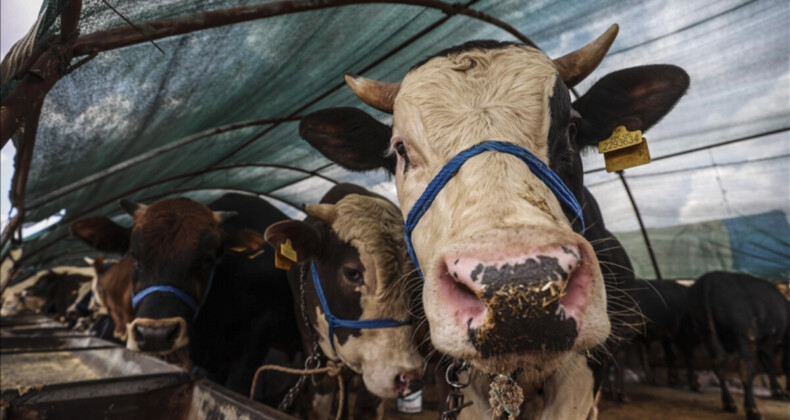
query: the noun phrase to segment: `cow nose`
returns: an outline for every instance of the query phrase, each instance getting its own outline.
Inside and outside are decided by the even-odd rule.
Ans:
[[[579,302],[578,293],[565,293],[569,290],[569,283],[581,261],[579,250],[574,246],[557,246],[537,252],[515,256],[499,256],[492,258],[483,258],[468,256],[444,258],[446,269],[440,281],[444,286],[441,294],[456,323],[466,327],[471,342],[485,357],[525,350],[569,350],[577,333],[576,321],[570,318],[584,302]]]
[[[419,374],[413,373],[402,373],[395,377],[395,388],[397,393],[399,397],[404,397],[410,394],[418,391],[423,388],[423,382]]]
[[[180,325],[176,323],[159,326],[152,326],[136,325],[134,328],[135,339],[140,350],[146,352],[158,352],[171,350],[180,334]]]

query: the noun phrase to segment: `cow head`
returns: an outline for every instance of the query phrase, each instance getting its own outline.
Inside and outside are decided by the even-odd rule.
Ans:
[[[282,221],[270,226],[265,233],[266,240],[278,251],[285,240],[290,240],[302,267],[302,279],[307,289],[307,310],[312,329],[318,334],[320,346],[326,355],[335,354],[355,372],[362,374],[366,387],[381,398],[391,398],[417,390],[423,362],[412,340],[415,329],[410,325],[381,329],[359,329],[337,328],[334,333],[334,349],[329,340],[328,325],[311,281],[310,262],[314,260],[330,310],[337,317],[348,320],[392,319],[406,321],[411,319],[409,308],[409,284],[414,285],[413,267],[405,250],[401,216],[396,206],[382,198],[349,193],[335,204],[314,204],[305,206],[305,210],[311,217],[304,221]]]
[[[222,222],[236,214],[227,212],[212,212],[207,206],[186,198],[164,199],[146,206],[121,199],[120,205],[135,219],[132,228],[124,228],[103,217],[92,217],[72,223],[71,230],[75,235],[101,251],[127,254],[119,263],[107,270],[104,275],[122,275],[131,277],[131,294],[137,298],[131,307],[134,317],[126,326],[127,347],[131,350],[167,354],[186,347],[189,342],[189,332],[200,305],[206,297],[212,276],[224,248],[235,246],[222,232]],[[245,244],[248,248],[263,245],[261,239],[256,243]]]
[[[382,83],[347,74],[346,81],[363,102],[394,115],[391,129],[355,108],[334,108],[313,113],[302,120],[299,133],[325,156],[354,171],[383,167],[394,173],[402,214],[406,217],[428,184],[454,156],[487,139],[510,143],[526,149],[556,172],[583,207],[582,169],[579,149],[605,140],[618,125],[644,131],[667,113],[688,87],[688,75],[675,66],[643,66],[609,74],[572,105],[568,89],[588,75],[599,64],[617,34],[616,25],[590,44],[553,62],[539,50],[522,45],[489,41],[475,41],[444,51],[411,69],[401,83]],[[424,277],[423,301],[433,343],[442,353],[471,361],[477,368],[490,373],[509,372],[518,367],[549,373],[573,352],[583,351],[604,342],[610,330],[601,271],[591,245],[573,228],[579,225],[550,190],[520,159],[505,153],[486,152],[468,160],[439,193],[412,233],[413,247]]]

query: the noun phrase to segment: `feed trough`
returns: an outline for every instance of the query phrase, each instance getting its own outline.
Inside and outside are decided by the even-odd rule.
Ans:
[[[259,419],[287,419],[291,418],[263,405],[228,391],[206,380],[196,381],[186,372],[153,357],[129,351],[104,340],[75,334],[69,335],[65,325],[38,316],[3,319],[0,347],[0,398],[2,402],[0,419],[105,419],[234,419],[238,418]]]

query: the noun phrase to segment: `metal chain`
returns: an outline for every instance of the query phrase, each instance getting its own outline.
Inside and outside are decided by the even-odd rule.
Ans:
[[[446,370],[445,377],[446,383],[452,388],[447,397],[445,404],[445,410],[441,412],[440,420],[456,420],[463,409],[474,403],[471,401],[464,403],[464,396],[462,390],[471,384],[471,374],[469,371],[469,366],[467,362],[455,359]],[[461,379],[462,373],[466,373],[466,380]]]
[[[303,389],[309,375],[305,374],[300,376],[297,382],[288,392],[278,406],[278,411],[286,412],[293,403],[297,396]],[[304,324],[307,327],[308,331],[312,331],[307,313],[306,304],[305,279],[305,268],[306,264],[300,264],[299,288],[300,294],[300,310]],[[313,340],[313,347],[310,356],[308,356],[304,363],[305,369],[310,370],[318,369],[321,365],[321,355],[317,336],[313,332],[312,336]]]

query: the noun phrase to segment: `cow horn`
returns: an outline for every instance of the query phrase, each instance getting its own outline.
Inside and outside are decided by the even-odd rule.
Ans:
[[[393,113],[394,101],[400,88],[400,83],[387,83],[365,78],[351,73],[345,73],[345,81],[357,97],[367,104],[381,111],[392,114]]]
[[[326,224],[332,226],[337,217],[337,210],[335,204],[305,204],[304,210],[308,215],[320,220]]]
[[[134,217],[137,212],[141,210],[145,210],[147,205],[135,202],[125,199],[121,199],[118,203],[126,212]]]
[[[616,24],[612,24],[605,32],[592,42],[577,50],[554,60],[553,61],[562,79],[569,88],[574,86],[580,82],[590,74],[600,63],[608,51],[617,35],[620,27]]]
[[[238,212],[234,211],[214,211],[213,214],[216,221],[220,224],[221,224],[237,216],[238,216]]]

